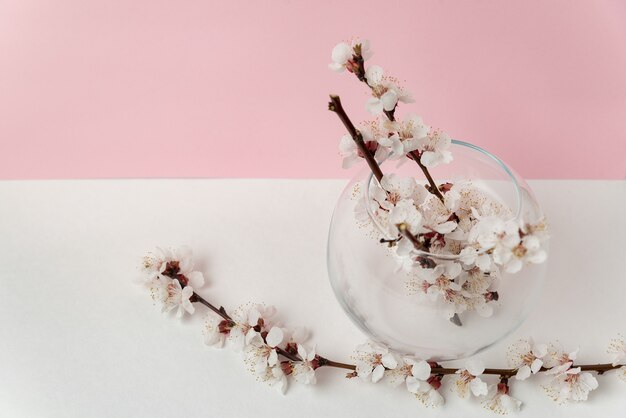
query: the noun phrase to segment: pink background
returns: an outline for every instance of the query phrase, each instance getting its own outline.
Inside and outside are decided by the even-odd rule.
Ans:
[[[626,2],[606,1],[294,1],[69,1],[2,0],[0,10],[0,178],[165,177],[344,177],[351,174],[341,170],[337,144],[343,130],[335,116],[326,110],[327,92],[339,93],[354,120],[366,119],[364,87],[348,76],[331,73],[326,67],[335,42],[357,34],[371,39],[375,53],[373,61],[405,81],[417,100],[410,108],[431,124],[446,129],[451,135],[489,149],[529,178],[624,178],[626,171]]]

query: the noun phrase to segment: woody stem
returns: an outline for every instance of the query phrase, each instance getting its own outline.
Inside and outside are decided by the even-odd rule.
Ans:
[[[335,95],[330,95],[330,101],[328,105],[329,110],[337,114],[355,143],[359,149],[375,177],[380,182],[383,176],[383,174],[378,164],[368,148],[367,147],[363,139],[361,132],[357,130],[343,108],[339,96]]]
[[[226,320],[232,321],[232,319],[227,313],[223,307],[218,308],[209,302],[198,294],[194,292],[190,298],[190,302],[196,302],[202,304],[221,317]],[[580,367],[582,371],[594,371],[600,374],[604,372],[624,367],[620,365],[613,365],[610,363],[604,363],[604,364],[572,365],[571,368]],[[517,373],[517,369],[508,369],[486,368],[482,374],[491,375],[497,375],[503,377],[512,377]],[[344,363],[323,358],[322,366],[338,368],[349,370],[356,370],[356,366],[352,364]],[[431,375],[446,375],[453,374],[462,369],[456,368],[448,368],[437,366],[431,368]],[[276,351],[281,355],[290,360],[298,362],[303,360],[298,356],[290,353],[279,347],[276,347]],[[543,367],[538,371],[544,372],[550,369]]]
[[[429,191],[434,194],[443,202],[444,198],[442,194],[438,188],[434,180],[428,170],[426,166],[421,163],[421,157],[416,151],[412,151],[410,154],[416,162],[424,174],[428,181],[430,185]]]

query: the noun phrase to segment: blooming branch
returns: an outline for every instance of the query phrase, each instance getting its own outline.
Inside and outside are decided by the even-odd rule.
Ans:
[[[574,365],[577,352],[566,352],[557,345],[534,344],[531,340],[521,340],[509,349],[508,355],[511,368],[505,369],[486,368],[476,361],[468,361],[466,368],[447,368],[436,362],[397,353],[378,343],[368,342],[357,347],[353,357],[354,364],[333,361],[317,354],[314,347],[307,344],[308,334],[301,328],[290,330],[274,319],[275,308],[252,304],[243,306],[229,314],[222,306],[218,307],[199,295],[192,287],[192,280],[200,288],[204,281],[202,273],[193,270],[193,262],[190,249],[183,247],[177,250],[158,250],[144,258],[142,283],[150,292],[154,301],[160,303],[164,310],[195,314],[188,304],[200,304],[210,309],[205,327],[205,344],[220,348],[228,341],[235,350],[242,352],[245,366],[260,380],[285,392],[289,376],[301,384],[316,384],[315,372],[322,366],[349,370],[348,378],[356,377],[374,383],[384,381],[393,386],[404,384],[407,390],[427,406],[438,406],[445,402],[440,390],[445,376],[451,376],[460,397],[472,396],[480,398],[487,409],[501,414],[519,409],[521,402],[509,395],[511,378],[523,380],[534,374],[542,372],[554,378],[545,389],[557,402],[586,400],[590,392],[599,386],[594,374],[600,375],[617,369],[621,378],[626,381],[626,344],[619,338],[612,341],[608,350],[613,363],[582,365]],[[488,376],[497,376],[499,382],[488,385]]]
[[[370,89],[373,97],[369,99],[366,106],[367,110],[376,115],[383,113],[388,119],[386,136],[382,135],[378,140],[379,144],[393,149],[392,156],[397,158],[406,156],[416,162],[429,183],[428,190],[443,201],[443,196],[428,170],[428,166],[434,166],[441,162],[448,162],[452,159],[450,153],[446,150],[451,141],[447,135],[437,130],[430,131],[418,118],[419,123],[415,124],[415,119],[411,114],[408,119],[408,123],[396,123],[395,111],[399,102],[410,103],[414,102],[412,95],[400,87],[397,79],[385,76],[382,68],[375,65],[365,69],[365,62],[371,55],[368,40],[353,39],[350,45],[344,42],[337,44],[331,54],[333,62],[328,66],[331,70],[340,72],[347,70],[355,75],[358,80],[366,84]]]
[[[365,159],[372,172],[378,181],[380,182],[383,176],[383,174],[376,160],[364,142],[362,133],[356,129],[343,108],[339,96],[335,95],[330,95],[330,101],[328,105],[328,109],[333,112],[336,113],[348,131],[352,139],[357,146],[361,156]]]

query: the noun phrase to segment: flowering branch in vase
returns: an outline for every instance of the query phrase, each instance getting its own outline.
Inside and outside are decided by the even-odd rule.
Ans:
[[[626,382],[626,344],[622,338],[613,339],[608,350],[613,362],[601,364],[574,364],[578,350],[571,352],[564,351],[559,344],[536,344],[529,340],[520,340],[508,349],[508,361],[512,367],[506,369],[486,368],[481,362],[469,360],[464,368],[445,367],[437,362],[395,352],[384,346],[371,341],[356,347],[353,357],[354,363],[339,362],[320,356],[309,342],[308,332],[301,328],[290,329],[276,319],[276,309],[259,304],[248,304],[228,313],[225,308],[216,306],[197,293],[204,283],[204,274],[195,270],[191,250],[185,246],[175,250],[160,249],[143,257],[141,284],[150,291],[152,298],[164,312],[175,311],[178,318],[196,313],[195,304],[201,304],[209,309],[203,331],[206,345],[222,348],[225,344],[242,353],[245,366],[261,381],[285,393],[290,379],[302,384],[316,384],[316,369],[327,367],[348,370],[347,377],[375,383],[385,382],[392,386],[403,386],[426,406],[439,406],[445,402],[441,389],[445,383],[444,378],[448,376],[457,394],[462,398],[477,397],[487,409],[500,413],[519,410],[522,402],[509,395],[512,380],[524,380],[539,373],[551,376],[553,380],[544,387],[549,396],[559,402],[587,400],[589,392],[599,387],[595,376],[614,370]]]
[[[368,41],[355,39],[350,44],[341,42],[332,51],[332,63],[328,65],[331,70],[341,72],[345,69],[355,74],[358,80],[366,84],[370,89],[373,97],[369,99],[366,105],[367,110],[374,115],[384,114],[389,122],[390,127],[398,131],[395,114],[399,102],[410,103],[414,102],[412,95],[398,85],[398,80],[392,77],[386,77],[382,68],[378,66],[372,66],[365,70],[365,62],[372,54]],[[443,196],[431,175],[427,166],[422,163],[420,151],[405,146],[401,151],[418,164],[429,183],[429,191],[443,201]],[[399,134],[391,133],[386,141],[395,142],[396,146],[399,141],[407,141],[407,135],[403,137]]]
[[[543,263],[548,256],[544,248],[548,238],[545,219],[515,215],[513,211],[486,190],[479,189],[470,179],[454,179],[455,183],[445,182],[438,185],[430,172],[431,168],[452,162],[451,139],[444,131],[426,125],[422,118],[410,113],[398,118],[398,103],[414,103],[412,95],[400,86],[397,78],[386,75],[378,65],[365,66],[372,53],[368,41],[355,39],[337,44],[332,51],[330,69],[339,72],[347,70],[368,86],[371,94],[364,107],[377,119],[362,124],[358,130],[347,116],[337,96],[331,96],[330,109],[336,112],[350,133],[341,138],[339,147],[345,168],[364,158],[378,182],[359,188],[361,195],[355,211],[357,219],[379,236],[379,241],[386,244],[402,270],[413,277],[406,287],[445,304],[444,314],[455,324],[462,325],[461,316],[473,311],[482,316],[492,316],[499,297],[496,287],[501,278],[520,271],[524,265]],[[425,185],[414,177],[402,178],[394,173],[383,174],[378,163],[385,160],[415,161],[427,180]]]
[[[379,227],[380,243],[386,244],[403,270],[410,273],[420,294],[443,304],[445,316],[458,325],[462,324],[459,314],[471,311],[490,317],[500,296],[495,281],[505,274],[517,273],[526,265],[542,263],[548,255],[542,244],[548,239],[545,219],[527,219],[467,181],[446,182],[437,186],[428,169],[452,161],[450,137],[440,130],[427,126],[420,117],[410,114],[401,119],[395,114],[399,103],[413,103],[411,95],[398,85],[398,80],[384,75],[381,67],[364,65],[371,55],[368,42],[355,40],[349,43],[342,42],[333,49],[330,69],[351,72],[369,87],[372,95],[365,107],[378,118],[356,127],[348,116],[338,95],[331,95],[328,108],[338,116],[348,132],[339,142],[345,168],[364,158],[377,181],[367,186],[355,210]],[[142,283],[165,312],[175,311],[178,317],[195,313],[197,304],[209,309],[203,329],[205,344],[214,347],[229,346],[242,353],[244,366],[260,380],[285,392],[290,380],[303,384],[315,384],[317,369],[324,367],[348,371],[346,377],[375,383],[382,382],[403,387],[426,405],[437,406],[445,403],[441,388],[450,384],[461,398],[479,398],[486,408],[498,413],[519,410],[522,402],[510,395],[512,383],[541,373],[551,379],[543,388],[558,402],[586,400],[599,384],[597,376],[613,370],[626,382],[626,343],[620,337],[609,344],[610,363],[575,364],[578,350],[566,351],[558,344],[538,344],[529,339],[520,340],[510,347],[507,354],[509,368],[487,368],[479,361],[470,359],[461,367],[447,367],[434,359],[395,351],[377,342],[369,341],[356,347],[350,363],[332,360],[317,353],[305,328],[289,328],[279,320],[273,307],[249,303],[231,311],[209,301],[197,292],[204,283],[204,274],[195,270],[191,250],[183,247],[176,250],[159,250],[144,257]],[[413,177],[402,178],[393,173],[384,174],[378,163],[385,160],[415,160],[428,182],[423,185]],[[364,217],[358,215],[356,221],[361,222]]]

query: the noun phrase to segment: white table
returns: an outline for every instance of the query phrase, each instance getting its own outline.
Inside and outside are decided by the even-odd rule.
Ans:
[[[99,181],[0,181],[0,417],[165,417],[328,416],[493,416],[476,402],[462,401],[446,388],[447,405],[437,410],[426,409],[405,390],[344,379],[342,370],[320,368],[316,387],[292,384],[286,397],[257,382],[242,366],[238,354],[205,347],[200,329],[204,312],[181,322],[161,314],[143,290],[131,283],[142,255],[156,246],[190,245],[196,251],[197,263],[209,280],[201,295],[230,309],[250,300],[276,305],[287,324],[309,326],[321,355],[348,362],[352,349],[364,338],[343,313],[333,296],[327,277],[325,256],[327,231],[333,205],[345,182],[313,180],[107,180]],[[531,183],[550,220],[552,229],[550,272],[541,304],[517,333],[481,355],[491,367],[504,366],[506,345],[520,337],[532,335],[538,340],[559,339],[567,347],[581,346],[581,362],[605,362],[607,342],[619,332],[626,334],[626,181],[535,181]],[[535,382],[514,383],[513,394],[525,402],[520,416],[622,416],[626,407],[626,383],[606,374],[587,403],[557,406]]]

